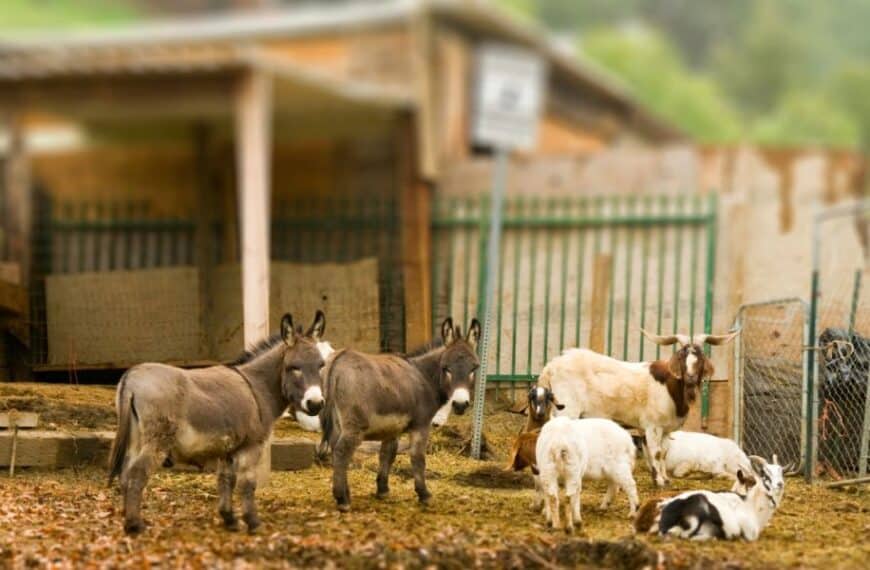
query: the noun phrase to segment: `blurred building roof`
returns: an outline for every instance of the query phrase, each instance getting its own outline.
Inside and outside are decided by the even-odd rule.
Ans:
[[[657,138],[674,138],[684,136],[676,127],[660,119],[640,105],[615,78],[560,49],[539,29],[519,23],[490,5],[452,0],[386,0],[382,2],[357,2],[296,7],[264,12],[238,13],[147,23],[116,29],[37,32],[0,39],[0,82],[80,74],[185,72],[233,70],[250,64],[253,44],[258,40],[324,35],[328,33],[408,24],[416,14],[428,14],[458,26],[476,35],[524,45],[544,55],[550,64],[553,77],[589,91],[617,106],[636,127]]]

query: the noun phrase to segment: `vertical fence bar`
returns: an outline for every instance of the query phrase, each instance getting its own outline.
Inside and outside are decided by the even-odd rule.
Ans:
[[[647,229],[642,233],[641,288],[641,307],[640,328],[645,330],[646,322],[646,306],[648,282],[648,265],[650,233]],[[641,333],[639,336],[639,355],[638,360],[643,362],[644,356],[644,337]],[[648,196],[644,201],[644,215],[650,215],[652,201]]]
[[[529,274],[532,278],[530,280],[530,303],[529,314],[528,347],[527,373],[528,377],[532,375],[532,367],[534,331],[535,287],[536,280],[534,278],[536,269],[537,235],[537,228],[532,228],[530,239],[530,269]],[[534,196],[531,201],[530,214],[532,218],[536,217],[539,213],[540,200]]]
[[[568,270],[569,230],[566,226],[561,228],[562,236],[562,246],[561,255],[562,259],[561,274],[560,322],[559,349],[559,354],[565,347],[565,335],[567,291],[568,283]],[[563,218],[567,217],[573,210],[571,199],[566,199],[563,204],[562,213]]]
[[[859,302],[861,285],[862,271],[857,268],[854,275],[853,290],[848,325],[848,337],[851,343],[854,331],[857,311]]]
[[[807,398],[807,409],[805,413],[806,430],[805,465],[805,471],[804,475],[807,482],[812,482],[814,471],[815,423],[816,413],[815,409],[816,403],[815,391],[816,359],[816,319],[818,311],[819,279],[819,267],[814,266],[811,279],[810,316],[807,348]]]
[[[657,300],[657,322],[656,331],[659,336],[662,332],[663,318],[664,290],[665,250],[666,242],[666,227],[662,225],[659,229],[658,281]],[[662,196],[659,201],[660,215],[664,214],[668,202],[666,197]],[[661,345],[656,344],[656,359],[660,358],[661,352]]]
[[[710,192],[708,200],[706,271],[705,284],[705,310],[704,333],[711,333],[713,324],[714,286],[716,258],[717,222],[717,212],[718,198],[714,192]],[[701,427],[706,430],[709,416],[709,379],[702,382],[701,391]],[[705,343],[705,353],[710,356],[711,347]]]
[[[625,299],[623,335],[623,360],[628,360],[629,330],[630,317],[632,273],[633,257],[633,235],[635,231],[633,225],[627,227],[626,232],[626,266]],[[635,214],[635,198],[631,196],[627,198],[626,213],[629,217]]]
[[[675,246],[675,258],[673,302],[673,325],[672,330],[673,334],[679,333],[679,314],[682,259],[683,246],[682,248],[684,231],[681,225],[674,226]],[[677,199],[676,204],[677,215],[684,213],[684,196],[680,195]],[[676,350],[676,345],[672,345],[672,351]]]
[[[496,298],[497,308],[498,306],[496,331],[497,335],[496,344],[496,361],[495,374],[501,374],[501,357],[502,335],[502,324],[504,304],[504,268],[506,264],[502,261],[499,265],[499,270]],[[500,258],[506,257],[506,240],[503,239],[504,245]],[[496,396],[498,399],[498,390],[501,382],[496,382]],[[510,212],[510,202],[505,207],[505,212]]]
[[[467,323],[469,318],[470,290],[471,261],[472,257],[471,248],[471,240],[472,230],[468,227],[464,227],[464,234],[463,259],[464,260],[463,279],[463,297],[464,301],[463,318],[462,322],[463,326]],[[470,211],[474,206],[473,202],[474,198],[468,198],[465,205],[466,211]],[[477,200],[478,204],[482,206],[480,198]],[[480,218],[478,218],[478,224],[480,224]]]
[[[576,293],[576,312],[575,335],[575,346],[580,346],[580,340],[582,320],[583,290],[585,271],[585,257],[586,241],[585,243],[586,231],[585,227],[582,223],[578,228],[578,248],[577,261],[578,271]],[[578,214],[581,220],[586,220],[588,200],[584,199],[580,199],[578,206]]]
[[[700,238],[700,228],[694,225],[692,231],[694,238],[690,240],[691,245],[690,264],[690,282],[689,335],[693,336],[695,332],[696,304],[697,281],[698,263],[698,254]],[[701,213],[701,200],[700,196],[693,196],[693,211],[696,215]]]
[[[512,330],[511,337],[512,341],[511,366],[511,375],[515,376],[517,372],[518,309],[519,289],[521,266],[522,234],[519,228],[515,232],[513,291],[512,324]],[[525,201],[521,195],[517,200],[515,212],[517,217],[520,218],[524,216],[526,212]],[[515,399],[515,393],[512,385],[512,395]]]
[[[545,263],[544,286],[544,326],[542,356],[542,363],[546,363],[548,356],[549,328],[550,320],[550,297],[552,266],[552,238],[554,230],[545,225]],[[557,203],[551,200],[545,214],[548,220],[552,220]]]
[[[617,264],[617,259],[620,229],[617,225],[610,228],[610,248],[611,252],[610,265],[610,280],[608,306],[608,318],[606,347],[607,355],[612,357],[613,353],[612,340],[613,342],[613,324],[615,297],[616,296],[615,285],[615,275]],[[610,213],[611,217],[619,217],[620,198],[617,196],[611,200],[611,209]]]

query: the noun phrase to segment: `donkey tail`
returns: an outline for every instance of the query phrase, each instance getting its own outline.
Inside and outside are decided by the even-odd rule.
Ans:
[[[136,414],[135,408],[132,395],[125,394],[124,387],[125,374],[119,383],[117,404],[118,424],[116,435],[113,441],[110,453],[108,466],[109,470],[108,481],[110,487],[115,477],[120,476],[123,468],[128,448],[130,444],[131,428],[131,424]]]
[[[325,404],[319,415],[322,432],[322,438],[317,450],[318,456],[321,460],[326,457],[337,440],[340,434],[340,426],[336,420],[335,413],[335,380],[334,375],[335,363],[346,351],[340,350],[332,355],[323,376],[323,383]]]

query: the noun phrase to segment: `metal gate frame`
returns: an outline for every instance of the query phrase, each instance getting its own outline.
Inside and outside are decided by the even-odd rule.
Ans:
[[[801,427],[800,446],[800,463],[794,470],[801,470],[806,463],[807,425],[806,416],[808,409],[809,380],[807,363],[810,328],[810,307],[806,301],[798,297],[789,297],[745,304],[740,306],[732,328],[736,330],[743,330],[745,322],[745,312],[749,309],[767,306],[780,305],[787,303],[796,303],[800,305],[804,318],[802,335],[801,366],[801,416],[800,423]],[[733,420],[732,437],[742,448],[745,444],[744,422],[745,418],[744,402],[745,390],[744,356],[743,352],[744,338],[742,334],[735,344],[733,357],[734,367],[734,382],[732,394],[732,416]]]
[[[638,331],[629,330],[629,320],[616,324],[615,286],[625,298],[624,314],[630,314],[631,303],[640,296],[640,325],[662,333],[664,306],[673,307],[672,328],[688,328],[691,333],[712,330],[718,196],[713,192],[707,195],[676,195],[664,196],[634,195],[550,197],[509,196],[504,205],[501,263],[494,278],[497,284],[493,313],[495,331],[510,330],[511,341],[504,347],[500,333],[494,343],[495,365],[487,379],[498,384],[534,383],[553,346],[562,349],[580,344],[580,329],[583,319],[581,303],[576,303],[576,315],[567,316],[567,294],[583,299],[584,266],[605,250],[603,240],[611,247],[612,262],[606,310],[606,353],[628,360],[629,350],[643,361],[645,341]],[[464,323],[480,312],[480,303],[473,302],[485,294],[479,289],[486,280],[486,234],[490,196],[485,195],[436,197],[432,210],[433,259],[432,294],[433,333],[437,335],[437,325],[446,315]],[[517,294],[513,298],[513,307],[506,310],[502,295],[506,283],[518,291],[522,263],[514,258],[512,275],[506,275],[511,250],[516,256],[523,245],[528,245],[529,267],[544,267],[541,277],[545,310],[543,315],[535,315],[535,281],[530,282],[529,338],[523,340],[525,366],[518,366]],[[681,295],[681,276],[685,273],[681,265],[685,256],[690,272],[685,284],[691,291],[687,302]],[[536,318],[543,322],[541,346],[533,346],[531,337]],[[566,285],[569,263],[576,272],[577,291],[567,292]],[[708,385],[702,391],[702,416],[708,415]],[[511,350],[509,367],[500,366],[504,350]],[[614,345],[614,327],[620,326],[621,346]],[[658,266],[645,262],[652,252],[658,253]],[[673,266],[663,268],[665,253],[673,256]],[[670,300],[661,296],[665,286],[673,288]],[[646,319],[649,307],[659,306],[654,318]],[[680,315],[680,300],[689,305],[688,314]],[[665,269],[673,273],[670,283],[664,284]],[[633,264],[639,264],[640,278],[632,273]],[[656,291],[658,299],[648,299],[650,289]],[[560,294],[559,300],[552,304],[551,293]],[[577,257],[568,260],[569,247]],[[623,268],[617,276],[617,257]],[[559,329],[551,336],[551,324]],[[655,346],[657,358],[662,348]],[[632,258],[638,250],[642,256]]]
[[[820,320],[821,306],[819,302],[823,290],[821,278],[821,261],[822,227],[825,222],[840,218],[870,213],[870,198],[863,198],[851,203],[831,207],[817,213],[814,218],[813,228],[811,290],[809,316],[809,337],[807,345],[807,362],[808,396],[805,431],[811,436],[806,439],[805,462],[805,479],[809,482],[813,481],[816,475],[820,447],[819,440],[819,410],[820,390],[818,353],[825,348],[818,346],[820,338],[818,328]],[[868,460],[870,460],[870,378],[868,378],[868,386],[865,393],[864,410],[858,461],[859,469],[857,479],[840,481],[834,484],[845,484],[851,481],[870,481],[868,474]],[[856,277],[851,301],[850,330],[851,334],[857,307],[860,278],[860,272]]]

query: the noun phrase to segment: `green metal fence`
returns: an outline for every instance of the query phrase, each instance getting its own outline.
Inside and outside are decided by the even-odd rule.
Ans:
[[[496,296],[493,307],[496,336],[489,364],[489,382],[534,382],[545,363],[570,346],[589,346],[593,336],[599,338],[602,352],[626,360],[642,360],[660,356],[662,348],[641,337],[640,328],[661,332],[709,332],[711,327],[716,241],[716,195],[701,196],[514,197],[505,201],[501,261],[496,278]],[[477,311],[486,248],[484,227],[488,210],[487,197],[437,197],[433,209],[433,322],[437,325],[448,314],[467,323]],[[592,301],[596,280],[603,305]]]

